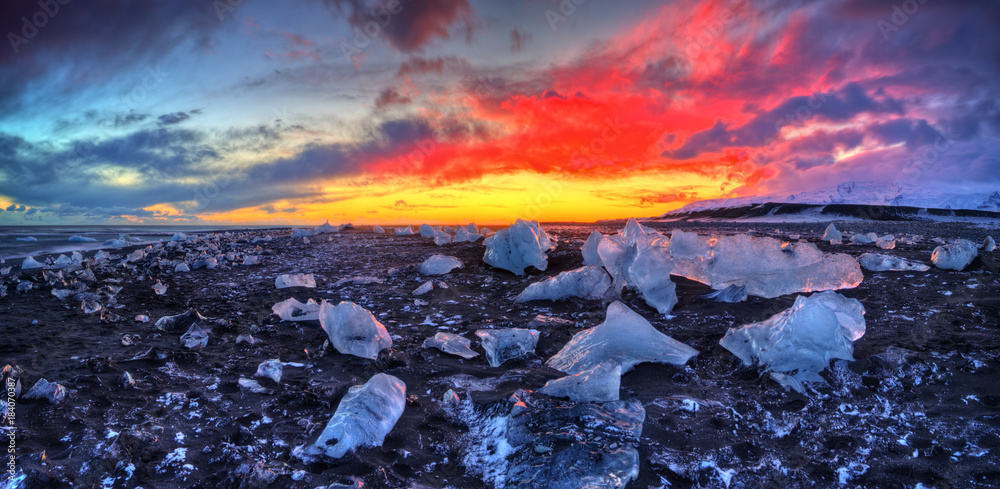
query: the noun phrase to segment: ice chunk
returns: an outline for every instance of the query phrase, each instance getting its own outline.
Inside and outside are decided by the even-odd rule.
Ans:
[[[261,394],[270,395],[274,393],[273,389],[266,388],[257,381],[252,379],[248,379],[241,377],[238,381],[238,385],[243,389],[247,390],[253,393],[257,393]]]
[[[536,300],[551,300],[556,301],[571,297],[576,297],[593,300],[599,300],[604,298],[611,286],[611,280],[607,273],[601,268],[596,266],[586,266],[577,269],[561,273],[555,277],[550,277],[530,285],[516,298],[516,302],[524,302]]]
[[[524,269],[531,266],[543,271],[547,268],[547,257],[545,253],[555,246],[547,234],[541,229],[536,221],[526,221],[518,219],[512,227],[498,231],[489,242],[483,259],[489,265],[510,271],[518,275],[524,275]]]
[[[420,273],[426,275],[441,275],[446,274],[456,268],[460,268],[464,265],[457,257],[435,254],[424,261],[419,268]]]
[[[96,242],[96,239],[91,237],[75,236],[71,236],[69,239],[70,242]]]
[[[256,255],[247,255],[244,257],[243,264],[245,266],[260,265],[260,257]]]
[[[860,256],[858,260],[861,266],[865,269],[871,271],[927,271],[930,267],[922,263],[914,261],[910,261],[900,257],[874,253],[865,253]]]
[[[953,243],[936,247],[932,252],[931,261],[937,267],[942,269],[961,270],[968,266],[978,256],[978,251],[975,245],[968,240],[960,239]]]
[[[45,264],[37,261],[31,256],[29,255],[22,264],[21,269],[24,270],[43,268]]]
[[[377,234],[385,234],[385,230],[382,227],[378,225],[374,225],[373,228],[373,232]]]
[[[179,242],[180,241],[184,241],[187,239],[187,235],[183,234],[185,233],[177,232],[179,233],[176,233],[172,236],[171,241]]]
[[[506,426],[506,447],[510,454],[505,460],[506,468],[500,480],[494,479],[496,487],[512,487],[532,489],[624,488],[639,475],[639,457],[638,448],[646,411],[638,400],[572,404],[562,401],[544,400],[519,392],[514,398]]]
[[[628,285],[638,290],[647,304],[656,309],[661,314],[668,314],[677,303],[676,286],[670,279],[670,273],[673,268],[673,263],[664,239],[658,238],[651,241],[640,240],[630,245],[627,256],[634,257],[625,269]]]
[[[317,227],[316,230],[318,233],[325,234],[336,232],[341,230],[339,226],[334,226],[330,224],[328,220],[326,220],[325,223]]]
[[[166,316],[161,318],[155,323],[155,327],[160,330],[170,332],[179,330],[190,326],[196,322],[207,320],[196,309],[192,308],[182,314],[171,316]]]
[[[622,235],[626,244],[633,244],[643,240],[656,239],[654,238],[660,237],[659,233],[653,229],[641,224],[634,218],[629,218],[624,229],[623,228]]]
[[[620,379],[622,371],[621,366],[617,361],[608,360],[591,369],[585,370],[577,374],[548,381],[538,392],[557,397],[566,397],[577,402],[603,402],[619,400]]]
[[[452,243],[452,236],[444,231],[439,230],[435,230],[435,234],[433,238],[434,243],[439,246]]]
[[[483,238],[483,234],[474,233],[469,231],[464,227],[459,227],[456,232],[454,239],[454,243],[467,242],[475,242]]]
[[[993,252],[996,248],[996,244],[992,236],[987,236],[984,241],[983,247],[983,251],[988,252]]]
[[[611,360],[620,364],[623,372],[628,372],[637,364],[646,362],[665,363],[681,366],[698,353],[695,349],[677,341],[658,331],[645,319],[620,302],[616,301],[608,306],[605,321],[598,326],[576,333],[570,341],[555,355],[546,362],[547,366],[571,375],[595,368],[603,362]]]
[[[894,235],[888,235],[880,237],[876,240],[876,246],[881,249],[888,250],[894,249],[896,244]]]
[[[282,372],[283,368],[280,359],[270,359],[259,364],[258,368],[254,375],[256,377],[271,378],[275,383],[280,383],[282,376]]]
[[[74,263],[72,259],[62,254],[60,254],[55,261],[52,266],[52,268],[62,268],[66,266],[70,265]]]
[[[310,298],[305,305],[294,298],[290,298],[272,306],[272,312],[280,317],[280,319],[287,321],[303,321],[318,320],[320,305]]]
[[[871,233],[863,234],[857,233],[852,236],[850,240],[852,242],[863,244],[869,244],[873,243],[879,239],[876,233]]]
[[[115,248],[122,248],[128,245],[126,241],[122,239],[112,239],[104,242],[103,245],[108,246]]]
[[[351,387],[343,399],[329,422],[314,444],[292,451],[298,458],[308,459],[323,456],[338,460],[353,449],[360,446],[380,446],[403,413],[406,401],[406,386],[399,378],[386,374],[380,373],[375,375],[364,385]]]
[[[417,234],[410,226],[405,227],[407,228],[396,228],[394,233],[398,236],[409,236]]]
[[[293,228],[290,238],[297,238],[313,236],[320,234],[319,230],[313,229],[309,229]]]
[[[595,230],[589,236],[582,247],[583,260],[584,266],[604,266],[598,251],[600,242],[605,237],[600,232]]]
[[[283,274],[276,277],[275,284],[276,288],[280,289],[294,287],[299,287],[316,288],[316,282],[313,274]]]
[[[832,243],[834,241],[842,241],[844,235],[835,227],[834,223],[830,223],[825,230],[824,234],[821,239],[823,241],[827,241]]]
[[[865,310],[859,300],[847,298],[833,291],[826,291],[807,296],[797,296],[792,307],[760,322],[729,329],[719,344],[738,357],[747,365],[759,365],[772,374],[772,378],[787,387],[803,392],[803,382],[822,382],[819,372],[826,368],[831,360],[838,359],[853,361],[853,343],[864,335],[866,328],[864,316]]]
[[[480,342],[486,354],[487,360],[491,367],[498,367],[507,361],[522,358],[533,354],[539,338],[539,331],[519,328],[479,330],[474,333],[480,338]]]
[[[701,297],[708,299],[712,299],[716,302],[737,303],[747,300],[748,295],[744,286],[730,285],[724,289],[702,295]]]
[[[457,334],[438,332],[432,337],[425,340],[423,344],[423,348],[436,348],[446,353],[462,357],[462,358],[469,359],[479,356],[480,354],[470,349],[471,341]]]
[[[152,288],[154,291],[156,295],[160,295],[161,296],[165,294],[168,288],[166,285],[162,284],[160,280],[158,280],[157,283],[152,286]]]
[[[50,383],[46,379],[42,378],[35,383],[33,387],[22,396],[27,399],[33,399],[46,400],[54,404],[58,404],[64,401],[66,396],[66,388],[60,384]]]
[[[380,283],[384,283],[380,278],[368,276],[354,276],[352,277],[347,277],[340,279],[334,283],[334,287],[338,287],[344,285],[366,285]]]
[[[174,271],[178,273],[190,272],[191,270],[187,263],[182,262],[182,263],[177,264]]]
[[[429,224],[422,224],[419,229],[420,236],[424,238],[434,238],[437,230]]]
[[[320,303],[319,318],[321,326],[328,335],[332,345],[341,353],[375,360],[380,351],[392,347],[392,340],[384,326],[366,309],[352,302],[341,302],[336,306],[332,306],[325,300]]]
[[[182,335],[180,339],[181,343],[186,347],[190,349],[202,349],[206,347],[208,343],[208,333],[196,322],[190,326],[187,332]]]
[[[782,242],[774,238],[740,235],[705,238],[696,234],[675,230],[669,244],[669,248],[674,266],[672,273],[707,284],[717,290],[732,285],[745,285],[748,294],[766,298],[774,298],[785,294],[856,287],[861,283],[863,276],[860,266],[854,258],[845,254],[825,254],[812,243],[802,242]]]
[[[15,239],[15,241],[22,242],[37,242],[37,238],[36,238],[32,236],[28,236],[26,237],[19,237]]]
[[[428,281],[423,284],[413,291],[413,295],[417,296],[422,295],[431,291],[434,286],[433,281]]]

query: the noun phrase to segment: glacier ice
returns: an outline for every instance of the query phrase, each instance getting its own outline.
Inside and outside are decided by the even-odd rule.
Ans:
[[[877,238],[876,243],[876,247],[886,250],[890,250],[894,249],[896,244],[895,237],[892,235],[888,235]]]
[[[950,244],[946,244],[935,248],[932,253],[931,258],[932,263],[937,267],[943,269],[948,269],[961,271],[970,264],[977,257],[978,253],[977,247],[971,242],[967,240],[961,239]]]
[[[36,238],[32,236],[29,236],[25,237],[18,237],[14,240],[16,241],[21,242],[37,242],[37,238]]]
[[[526,357],[534,353],[539,337],[539,331],[519,328],[479,330],[475,333],[480,339],[481,345],[486,353],[487,361],[491,367],[497,367],[510,360]]]
[[[186,347],[190,349],[202,349],[206,347],[209,339],[207,331],[202,328],[199,323],[195,322],[190,327],[180,338],[180,342]]]
[[[747,300],[748,295],[744,286],[730,285],[723,289],[702,295],[701,297],[708,299],[712,299],[717,302],[734,303],[738,303]]]
[[[456,257],[438,254],[434,254],[423,262],[421,264],[419,268],[420,273],[426,275],[443,275],[448,273],[455,269],[463,266],[462,262]]]
[[[23,270],[43,268],[45,264],[35,260],[34,257],[29,255],[23,262],[21,268]]]
[[[208,320],[203,316],[194,308],[190,308],[184,313],[176,315],[162,317],[153,324],[158,330],[170,332],[179,330],[188,327],[197,322]]]
[[[374,225],[373,228],[373,232],[377,234],[385,234],[385,230],[382,227],[378,225]]]
[[[616,301],[608,306],[605,321],[598,326],[576,333],[564,347],[546,362],[547,366],[571,375],[595,368],[603,362],[611,360],[620,364],[623,372],[628,372],[637,364],[646,362],[665,363],[681,366],[697,354],[696,350],[656,330],[648,321],[621,302]]]
[[[850,241],[853,242],[863,244],[870,244],[876,242],[878,239],[878,235],[875,233],[869,233],[865,234],[857,233],[851,237]]]
[[[282,377],[283,367],[279,359],[269,359],[259,364],[258,368],[254,375],[256,377],[271,378],[275,383],[280,383]]]
[[[407,228],[395,228],[395,234],[398,236],[409,236],[417,234],[410,226],[405,227]]]
[[[293,228],[292,232],[290,237],[292,238],[309,237],[317,235],[321,233],[315,229],[311,229]]]
[[[571,297],[576,297],[593,300],[599,300],[604,298],[611,286],[611,280],[607,273],[599,266],[586,266],[574,270],[563,272],[555,277],[550,277],[531,284],[516,297],[515,302],[524,302],[536,300],[551,300],[556,301]]]
[[[864,253],[858,259],[860,265],[865,269],[871,271],[927,271],[930,267],[920,262],[912,261],[899,257],[875,253]]]
[[[597,246],[601,261],[613,280],[613,289],[618,295],[625,286],[636,289],[648,304],[662,314],[668,314],[677,303],[676,286],[669,278],[674,264],[665,238],[649,234],[632,232],[632,242],[624,234],[604,237]]]
[[[336,306],[332,306],[325,300],[320,303],[319,318],[321,326],[328,335],[331,343],[338,352],[374,360],[378,357],[379,351],[392,347],[392,340],[384,326],[366,309],[352,302],[341,302]]]
[[[595,230],[588,237],[582,247],[583,262],[585,266],[604,266],[598,251],[600,242],[604,238],[603,234]]]
[[[96,239],[91,237],[77,236],[71,236],[68,241],[73,242],[96,242]]]
[[[411,293],[416,296],[422,295],[429,292],[433,290],[434,284],[433,286],[433,281],[429,280],[420,286]]]
[[[276,288],[280,289],[294,287],[299,287],[316,288],[316,282],[313,274],[281,274],[276,277],[275,282]]]
[[[177,242],[184,241],[187,239],[187,235],[183,233],[179,232],[177,233],[176,233],[171,237],[171,241]]]
[[[60,254],[57,258],[52,264],[52,268],[62,268],[66,266],[70,265],[74,263],[72,259],[66,255]]]
[[[628,220],[622,232],[622,235],[626,244],[632,244],[644,239],[653,239],[661,236],[657,231],[641,224],[633,217]]]
[[[459,227],[456,232],[454,239],[454,243],[469,242],[475,242],[483,238],[483,235],[475,232],[471,232],[465,227]],[[470,226],[475,226],[474,224]]]
[[[532,266],[541,271],[545,270],[548,264],[546,252],[556,246],[548,235],[540,227],[537,221],[527,221],[519,219],[511,227],[499,231],[491,237],[483,258],[484,262],[494,267],[504,269],[523,276],[525,268]]]
[[[860,266],[854,258],[845,254],[826,254],[819,250],[815,244],[804,242],[784,242],[768,237],[752,237],[744,234],[706,238],[693,233],[674,230],[668,246],[674,266],[672,273],[707,284],[717,290],[732,285],[745,285],[748,294],[766,298],[774,298],[786,294],[857,287],[864,277]]]
[[[294,449],[293,454],[300,458],[307,459],[323,456],[333,459],[339,459],[356,447],[365,446],[380,446],[401,416],[406,405],[406,386],[404,382],[391,375],[380,373],[375,375],[365,384],[351,387],[343,398],[334,414],[314,444]]]
[[[538,392],[556,397],[566,397],[576,402],[603,402],[619,400],[620,379],[622,372],[621,364],[613,360],[607,360],[592,368],[579,373],[548,381]]]
[[[274,393],[273,389],[266,388],[257,381],[252,379],[248,379],[241,376],[238,380],[238,384],[241,388],[250,392],[255,393],[261,394],[270,395]]]
[[[330,224],[328,220],[325,223],[317,227],[316,230],[319,234],[327,234],[340,231],[341,230],[338,226],[334,226]]]
[[[176,265],[174,271],[177,273],[191,272],[191,269],[187,263],[181,262]]]
[[[991,236],[987,236],[984,241],[983,246],[983,250],[986,252],[993,252],[996,248],[996,244],[994,238]]]
[[[824,234],[820,240],[830,242],[838,241],[838,242],[843,240],[843,234],[835,227],[834,223],[830,223],[825,230]]]
[[[60,384],[49,382],[45,379],[41,377],[22,397],[26,399],[33,399],[46,400],[54,404],[60,404],[65,398],[67,393],[65,387]]]
[[[272,312],[280,317],[280,319],[286,321],[301,321],[318,320],[320,305],[310,298],[305,305],[294,298],[290,298],[272,306]]]
[[[865,334],[866,326],[864,316],[865,310],[859,300],[847,298],[833,291],[825,291],[806,296],[797,296],[792,307],[760,322],[729,329],[719,343],[747,365],[759,365],[769,372],[774,380],[787,387],[804,392],[803,382],[822,382],[819,372],[826,368],[831,360],[838,359],[853,361],[853,343]]]
[[[433,237],[433,241],[436,245],[440,246],[452,243],[452,236],[444,231],[439,230],[435,230],[435,234]]]
[[[432,337],[426,339],[423,344],[423,348],[436,348],[446,353],[462,357],[462,358],[469,359],[479,356],[479,354],[471,349],[471,341],[457,334],[441,332],[438,332]]]

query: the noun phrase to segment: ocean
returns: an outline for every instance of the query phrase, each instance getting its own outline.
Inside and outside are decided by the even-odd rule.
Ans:
[[[105,248],[104,242],[111,239],[117,239],[120,234],[127,234],[132,240],[129,244],[141,244],[168,240],[176,233],[207,233],[216,231],[220,232],[253,229],[262,229],[277,228],[273,226],[177,225],[92,225],[88,226],[0,226],[0,259],[24,258],[29,255],[38,255],[52,253],[65,253]],[[74,236],[93,238],[94,242],[72,242],[68,240]],[[34,237],[37,241],[29,242],[17,240],[25,237]]]

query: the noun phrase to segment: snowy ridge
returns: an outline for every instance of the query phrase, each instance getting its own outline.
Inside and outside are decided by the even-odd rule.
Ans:
[[[669,212],[665,216],[683,214],[715,209],[748,206],[752,204],[773,203],[786,203],[819,205],[844,204],[892,206],[905,206],[921,208],[952,209],[962,209],[1000,212],[1000,190],[989,193],[951,193],[935,188],[902,183],[846,182],[835,186],[788,195],[784,194],[705,200],[691,203],[681,208]]]

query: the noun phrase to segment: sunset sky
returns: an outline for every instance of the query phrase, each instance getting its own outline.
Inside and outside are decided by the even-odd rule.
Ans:
[[[699,199],[808,190],[847,181],[924,182],[960,190],[989,191],[1000,189],[1000,2],[925,0],[769,1],[447,0],[213,0],[129,1],[44,0],[3,2],[0,26],[6,40],[0,52],[0,224],[118,223],[395,223],[506,223],[517,217],[553,221],[655,216]]]

